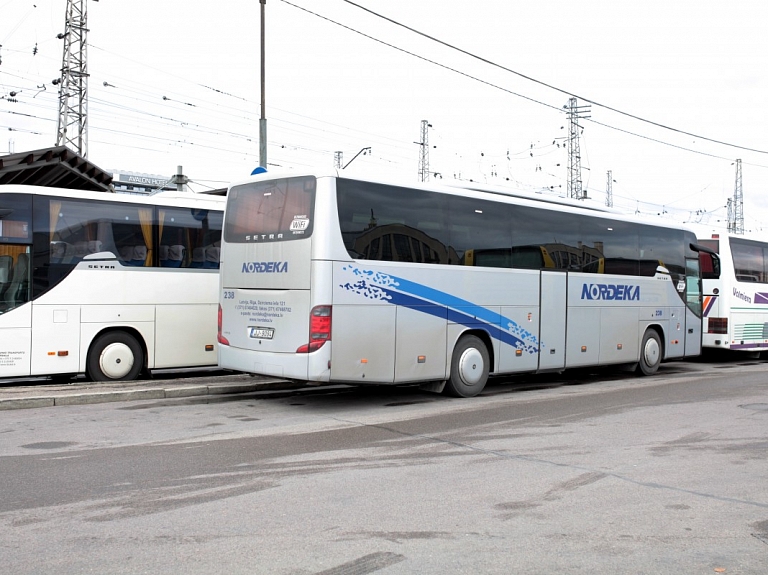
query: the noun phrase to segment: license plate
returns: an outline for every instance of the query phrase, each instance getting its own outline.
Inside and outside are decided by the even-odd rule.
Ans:
[[[273,339],[274,330],[273,328],[253,327],[249,327],[250,332],[249,334],[250,338],[263,339]]]

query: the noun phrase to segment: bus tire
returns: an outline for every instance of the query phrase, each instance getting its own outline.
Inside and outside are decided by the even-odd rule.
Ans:
[[[454,349],[451,361],[450,377],[447,381],[444,389],[444,393],[451,396],[464,398],[476,396],[484,389],[488,379],[490,358],[486,347],[481,339],[473,335],[466,335],[460,338]]]
[[[642,375],[650,376],[656,373],[661,362],[662,349],[660,337],[656,331],[652,329],[647,329],[644,335],[640,349],[640,357],[637,369]]]
[[[137,379],[143,368],[144,360],[144,354],[140,344],[131,334],[121,331],[113,331],[101,335],[96,339],[91,347],[87,360],[87,372],[92,381],[121,381]]]

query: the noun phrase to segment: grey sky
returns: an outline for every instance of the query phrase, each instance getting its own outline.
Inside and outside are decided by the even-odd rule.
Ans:
[[[345,162],[369,145],[373,153],[358,157],[346,171],[416,182],[420,121],[429,119],[430,169],[445,178],[471,179],[533,191],[546,189],[565,194],[567,121],[563,109],[570,93],[594,102],[580,142],[585,189],[597,201],[603,202],[608,170],[612,170],[614,205],[624,209],[722,227],[735,180],[734,159],[742,158],[746,229],[757,231],[768,228],[768,141],[768,115],[763,110],[762,97],[768,90],[768,37],[761,28],[768,19],[768,4],[756,0],[714,1],[650,0],[634,3],[591,0],[526,2],[504,0],[356,0],[357,4],[479,57],[475,58],[398,26],[343,0],[268,0],[266,7],[267,41],[266,88],[270,169],[300,169],[312,166],[332,167],[334,151],[343,151]],[[172,175],[179,164],[200,189],[245,177],[258,162],[259,70],[259,1],[104,0],[89,3],[89,159],[103,168]],[[55,144],[57,95],[51,83],[60,70],[65,0],[0,0],[4,16],[0,25],[0,127],[17,152]]]

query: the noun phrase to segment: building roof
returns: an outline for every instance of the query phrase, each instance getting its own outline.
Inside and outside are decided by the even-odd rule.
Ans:
[[[9,184],[22,184],[96,191],[114,191],[111,187],[112,175],[83,158],[64,145],[45,149],[11,154],[0,157],[0,185]]]

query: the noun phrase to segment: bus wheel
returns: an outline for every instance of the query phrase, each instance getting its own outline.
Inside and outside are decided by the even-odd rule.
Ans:
[[[638,366],[638,371],[644,375],[653,375],[658,369],[661,362],[661,344],[659,336],[655,330],[649,329],[645,333],[642,342],[640,352],[640,358]]]
[[[108,381],[133,380],[137,378],[143,367],[144,355],[141,347],[135,338],[126,332],[114,331],[99,336],[92,345],[87,361],[87,368],[88,376],[94,381]]]
[[[486,385],[489,372],[489,355],[485,345],[480,338],[472,335],[466,335],[459,340],[454,350],[451,362],[450,377],[446,383],[444,393],[454,397],[473,397],[480,393]]]

